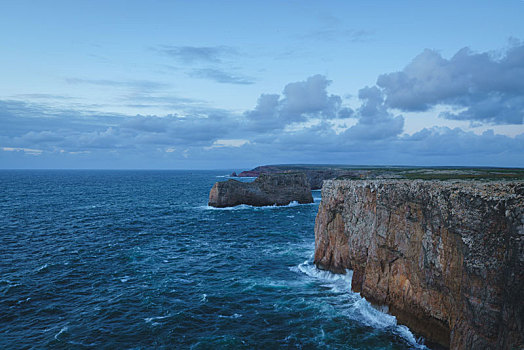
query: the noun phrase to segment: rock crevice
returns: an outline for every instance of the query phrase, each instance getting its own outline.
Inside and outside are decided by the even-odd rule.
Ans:
[[[339,273],[353,269],[352,288],[372,302],[388,306],[391,313],[397,316],[398,320],[433,342],[455,349],[505,349],[520,348],[523,344],[523,281],[524,265],[523,242],[524,232],[523,201],[524,186],[522,182],[441,181],[402,180],[333,180],[324,182],[321,202],[315,225],[315,262],[319,268]]]

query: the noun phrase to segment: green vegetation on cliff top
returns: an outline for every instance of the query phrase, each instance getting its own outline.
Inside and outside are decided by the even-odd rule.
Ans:
[[[400,179],[447,180],[524,180],[524,168],[503,168],[481,167],[419,167],[397,166],[361,166],[339,165],[311,164],[280,164],[278,165],[268,165],[258,167],[252,170],[267,170],[287,172],[291,171],[316,172],[330,172],[341,173],[336,176],[337,179],[372,179],[376,178],[387,179],[395,178]]]

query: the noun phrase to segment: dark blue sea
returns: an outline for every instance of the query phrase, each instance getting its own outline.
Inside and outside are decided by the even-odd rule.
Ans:
[[[314,190],[315,204],[257,208],[244,206],[227,209],[214,209],[207,206],[208,193],[214,182],[226,179],[224,171],[16,171],[0,171],[0,349],[44,348],[57,349],[151,349],[155,348],[182,349],[395,349],[424,348],[406,327],[397,325],[395,318],[377,310],[350,289],[351,274],[337,275],[317,270],[312,263],[314,248],[314,223],[321,193]]]

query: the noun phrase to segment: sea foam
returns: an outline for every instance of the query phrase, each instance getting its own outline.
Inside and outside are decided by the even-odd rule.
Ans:
[[[324,270],[318,269],[312,262],[312,256],[310,258],[297,266],[291,267],[290,270],[304,274],[316,280],[323,282],[326,287],[330,287],[332,291],[342,296],[348,297],[344,301],[347,305],[346,310],[342,311],[344,315],[349,318],[376,329],[387,329],[401,337],[417,349],[427,349],[422,339],[417,340],[413,333],[406,326],[397,324],[396,317],[380,310],[360,295],[360,293],[351,292],[351,283],[353,271],[347,269],[345,274],[337,274]]]
[[[254,206],[250,205],[242,204],[236,206],[230,207],[219,208],[211,206],[200,206],[199,209],[210,210],[221,210],[225,211],[238,210],[258,210],[277,209],[288,208],[302,206],[310,206],[315,204],[313,203],[309,203],[301,204],[296,201],[293,201],[288,204],[280,206],[275,204],[267,206]]]

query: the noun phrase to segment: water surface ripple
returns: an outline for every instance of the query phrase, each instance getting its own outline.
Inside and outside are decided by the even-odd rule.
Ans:
[[[377,311],[357,294],[350,291],[350,275],[338,276],[316,270],[310,261],[314,246],[314,222],[321,192],[314,192],[315,204],[260,208],[245,206],[222,210],[207,207],[207,196],[212,185],[224,172],[197,171],[0,171],[0,348],[117,348],[266,349],[271,348],[302,349],[392,349],[421,348],[407,328],[397,325],[395,318]]]

